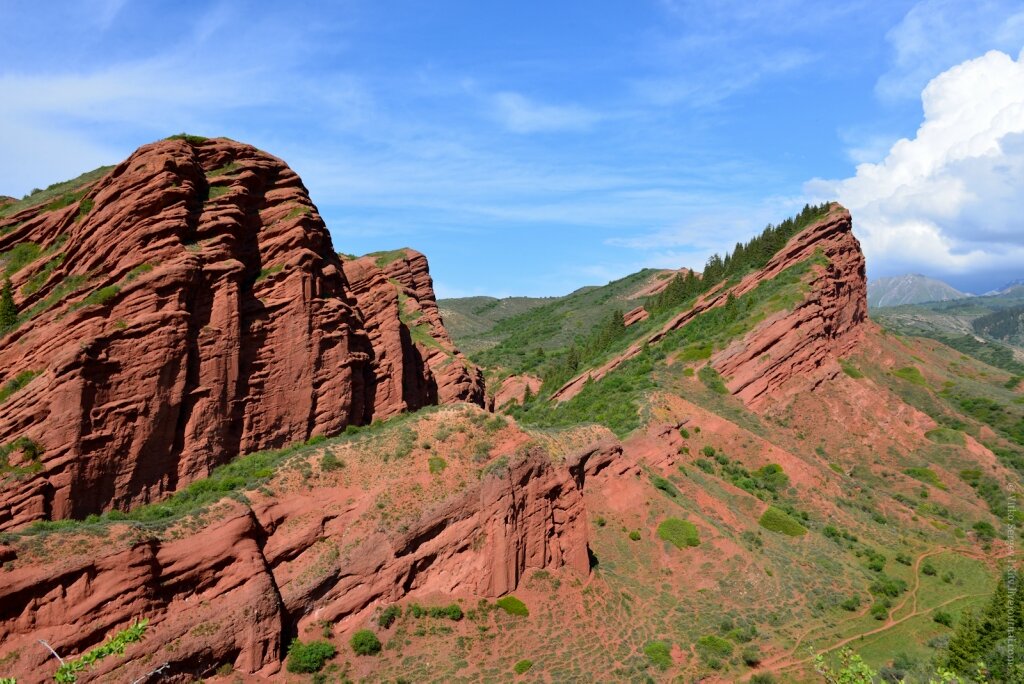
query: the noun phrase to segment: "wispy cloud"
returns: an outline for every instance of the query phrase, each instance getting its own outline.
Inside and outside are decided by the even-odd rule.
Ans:
[[[560,105],[546,104],[534,101],[516,92],[500,92],[493,96],[492,101],[495,118],[505,127],[515,133],[529,133],[563,131],[586,131],[601,118],[597,113],[576,105]]]
[[[978,0],[970,2],[955,0],[923,0],[915,5],[896,26],[888,32],[887,38],[894,52],[892,67],[877,80],[876,91],[883,99],[917,98],[924,86],[935,76],[950,67],[989,49],[999,49],[1013,54],[1024,45],[1024,8],[1018,0]]]

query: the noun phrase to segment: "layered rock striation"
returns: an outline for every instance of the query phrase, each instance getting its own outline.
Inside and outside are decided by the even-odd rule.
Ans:
[[[589,369],[570,380],[552,395],[553,401],[567,401],[580,392],[588,381],[600,379],[629,359],[640,354],[645,345],[658,343],[670,333],[683,327],[704,312],[727,303],[730,297],[740,297],[794,265],[820,255],[828,265],[812,265],[804,299],[791,310],[780,312],[757,326],[753,331],[712,357],[711,363],[725,378],[728,389],[756,410],[774,393],[815,385],[839,372],[838,358],[850,351],[860,336],[867,314],[865,263],[859,243],[852,231],[852,219],[847,209],[834,203],[826,215],[790,239],[761,270],[748,275],[732,287],[716,286],[697,300],[693,306],[670,319],[663,327],[598,368]]]
[[[213,508],[198,531],[160,538],[114,529],[107,534],[136,534],[138,538],[126,548],[61,554],[44,543],[28,558],[19,558],[14,548],[0,545],[0,558],[11,565],[0,584],[0,656],[8,673],[23,682],[43,682],[57,664],[38,640],[43,639],[66,658],[83,652],[143,615],[151,622],[145,639],[120,656],[99,661],[88,673],[99,680],[132,681],[163,664],[162,681],[193,681],[228,663],[239,673],[270,675],[280,670],[284,642],[329,623],[342,632],[368,622],[374,610],[411,595],[443,594],[470,597],[498,597],[515,589],[528,569],[561,569],[585,577],[590,571],[587,516],[583,493],[588,481],[637,469],[624,459],[622,445],[611,440],[596,443],[556,463],[543,451],[528,451],[457,495],[425,512],[413,525],[390,532],[377,530],[348,543],[375,498],[359,487],[325,486],[278,499],[254,493],[251,506],[228,499]]]
[[[234,456],[342,431],[345,427],[438,401],[483,401],[480,374],[460,357],[437,320],[420,344],[395,307],[372,301],[379,285],[392,277],[375,268],[356,273],[337,256],[326,228],[299,177],[284,162],[250,146],[223,139],[180,137],[145,146],[98,180],[72,188],[49,204],[6,206],[0,219],[0,264],[14,287],[20,323],[0,338],[0,386],[13,391],[0,393],[0,530],[37,520],[75,517],[154,501],[205,475]],[[408,266],[415,276],[404,294],[422,310],[437,309],[421,254]]]

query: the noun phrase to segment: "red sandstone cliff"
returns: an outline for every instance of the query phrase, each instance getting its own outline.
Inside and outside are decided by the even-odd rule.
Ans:
[[[859,338],[867,313],[865,265],[859,243],[852,232],[852,218],[846,209],[834,203],[828,214],[793,237],[762,269],[747,276],[732,288],[716,287],[697,300],[693,307],[673,317],[658,331],[598,368],[588,370],[569,381],[552,395],[554,401],[566,401],[576,395],[590,379],[599,379],[642,351],[645,344],[657,343],[673,330],[680,329],[701,313],[726,303],[730,295],[739,297],[793,265],[820,254],[828,261],[828,266],[814,266],[806,298],[791,311],[777,314],[712,358],[712,364],[725,378],[727,387],[754,409],[759,408],[771,395],[817,384],[839,371],[836,359],[849,351]]]
[[[298,176],[280,160],[252,147],[227,140],[170,139],[143,147],[99,180],[61,202],[18,210],[0,219],[0,255],[12,279],[22,320],[17,328],[0,338],[0,384],[38,374],[3,402],[0,419],[0,493],[0,529],[9,529],[37,519],[73,517],[150,502],[202,476],[238,454],[278,447],[436,401],[483,401],[480,376],[456,354],[438,320],[431,333],[447,342],[442,359],[434,349],[406,343],[412,333],[393,309],[370,300],[380,274],[357,278],[342,266],[323,222]],[[413,287],[418,307],[435,307],[423,257]],[[23,266],[12,255],[28,255]]]
[[[469,402],[482,406],[484,402],[483,373],[457,350],[443,325],[438,309],[426,258],[419,252],[406,248],[379,256],[371,255],[343,261],[344,272],[353,287],[357,307],[363,315],[379,365],[377,369],[378,391],[389,399],[389,413],[418,408],[427,403]],[[395,362],[401,363],[411,356],[420,361],[419,368],[405,363],[403,369],[393,368]]]
[[[851,352],[862,334],[862,325],[867,319],[867,293],[864,256],[852,231],[852,218],[845,209],[835,208],[827,217],[798,234],[776,255],[760,275],[760,279],[773,278],[785,269],[820,253],[827,259],[827,265],[813,266],[804,299],[790,311],[781,311],[760,324],[752,331],[712,357],[711,363],[723,377],[729,390],[754,409],[762,408],[769,397],[787,395],[816,385],[839,374],[841,370],[837,360]]]

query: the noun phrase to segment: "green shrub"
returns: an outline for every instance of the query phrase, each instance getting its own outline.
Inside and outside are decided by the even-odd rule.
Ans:
[[[843,609],[852,612],[858,610],[861,604],[861,600],[859,595],[855,595],[844,600],[839,606]]]
[[[655,641],[647,643],[643,650],[649,661],[661,670],[667,670],[672,664],[670,645],[662,641]]]
[[[844,359],[840,359],[839,363],[844,373],[848,376],[854,379],[861,379],[865,377],[864,374],[849,361]]]
[[[54,674],[54,681],[60,684],[72,684],[77,681],[77,673],[84,670],[110,655],[124,655],[125,649],[127,645],[141,641],[146,633],[149,622],[147,618],[132,623],[129,627],[119,632],[99,646],[86,652],[77,658],[64,661]]]
[[[72,308],[75,309],[96,305],[104,304],[117,295],[120,291],[119,285],[111,285],[95,290],[90,293],[82,300],[74,305]]]
[[[918,480],[943,490],[947,489],[946,485],[941,481],[936,473],[927,467],[912,467],[904,470],[905,474]]]
[[[639,541],[641,538],[641,533],[637,530],[630,531],[628,536],[630,540],[635,541]]]
[[[870,615],[877,620],[884,620],[888,617],[891,606],[891,601],[885,597],[875,602],[870,609]]]
[[[881,596],[893,598],[897,597],[907,590],[907,585],[905,581],[898,579],[889,577],[885,575],[882,575],[872,583],[870,587],[871,593],[877,596]]]
[[[393,604],[384,609],[378,617],[378,625],[382,628],[387,629],[401,616],[402,610],[400,606],[396,604]]]
[[[496,606],[511,615],[520,616],[524,617],[529,615],[529,611],[526,605],[519,599],[511,594],[498,599],[495,603]]]
[[[697,646],[698,651],[706,657],[728,658],[732,655],[734,648],[733,644],[725,639],[715,635],[707,635],[698,639]]]
[[[979,538],[985,541],[989,541],[993,539],[997,536],[997,532],[993,525],[986,521],[979,521],[971,527],[975,531]]]
[[[752,676],[749,680],[750,684],[775,684],[776,680],[775,680],[774,676],[769,673],[760,673]]]
[[[745,664],[749,667],[757,667],[762,662],[762,656],[760,650],[755,646],[748,646],[743,649],[741,656]]]
[[[439,456],[433,456],[428,459],[428,469],[431,474],[439,474],[447,467],[447,463],[445,459]]]
[[[677,498],[680,496],[680,492],[671,481],[663,477],[657,476],[653,476],[651,480],[654,487],[666,493],[672,498]]]
[[[514,670],[516,674],[523,674],[532,669],[533,663],[530,659],[524,659],[517,662],[514,666]]]
[[[773,506],[769,506],[759,520],[759,525],[770,531],[793,537],[798,537],[807,533],[807,529],[802,525],[783,511]]]
[[[297,639],[289,644],[286,669],[292,673],[312,673],[320,671],[323,667],[325,662],[336,654],[336,650],[333,644],[323,641],[315,641],[304,643]],[[357,635],[363,632],[368,632],[372,638],[377,639],[369,630],[361,630]],[[379,652],[380,645],[378,640],[376,648]]]
[[[949,613],[938,609],[933,615],[933,621],[947,627],[952,627],[953,623],[953,616]]]
[[[691,522],[675,518],[668,518],[661,523],[657,529],[657,533],[660,538],[669,542],[679,549],[687,547],[695,547],[700,545],[699,533],[695,525]]]
[[[166,140],[183,140],[193,144],[199,144],[208,140],[208,138],[201,136],[188,134],[183,132],[178,134],[172,135],[166,138]]]
[[[341,460],[331,451],[326,451],[322,456],[320,460],[320,466],[322,471],[329,472],[345,468],[345,463]]]
[[[937,571],[934,565],[929,561],[925,561],[922,565],[921,569],[922,573],[928,576],[933,576],[937,574]]]
[[[350,640],[350,644],[354,652],[358,655],[375,655],[379,653],[382,647],[381,643],[375,633],[368,629],[362,629],[354,633]]]

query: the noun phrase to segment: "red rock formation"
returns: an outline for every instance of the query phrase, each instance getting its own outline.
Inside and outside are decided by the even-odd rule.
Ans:
[[[589,369],[568,382],[551,396],[554,401],[567,401],[577,394],[590,379],[597,380],[640,353],[645,345],[659,342],[669,333],[684,326],[701,313],[726,303],[730,294],[739,297],[793,265],[820,253],[830,261],[829,267],[817,268],[807,299],[790,316],[783,313],[762,324],[743,340],[714,357],[712,363],[727,377],[727,386],[754,407],[761,406],[772,390],[780,388],[799,373],[821,368],[825,374],[816,376],[812,385],[833,374],[836,368],[834,358],[848,352],[858,338],[867,313],[865,266],[859,243],[852,232],[852,218],[846,209],[834,203],[828,215],[795,236],[760,270],[747,276],[735,286],[727,289],[719,285],[698,299],[694,306],[672,318],[659,330],[596,369]],[[806,332],[801,327],[805,325],[812,325]],[[775,351],[772,359],[769,347]]]
[[[528,390],[535,397],[538,393],[544,381],[539,377],[527,374],[512,375],[505,378],[491,399],[489,409],[494,410],[500,409],[510,403],[523,404]]]
[[[336,433],[351,425],[439,399],[483,401],[467,368],[422,360],[413,344],[393,349],[374,346],[357,302],[364,293],[350,286],[325,226],[298,176],[280,160],[249,146],[222,139],[203,141],[172,139],[145,146],[62,207],[47,205],[25,208],[0,220],[0,254],[16,247],[29,253],[29,262],[11,275],[24,322],[0,340],[0,384],[29,371],[40,374],[5,401],[0,418],[0,444],[30,446],[10,455],[0,475],[0,530],[43,518],[80,517],[114,507],[125,508],[152,501],[202,476],[236,455]],[[402,322],[375,320],[377,328],[401,335]],[[399,397],[387,387],[397,381],[403,386]],[[406,385],[406,371],[419,382]],[[431,382],[446,391],[429,392]]]
[[[867,313],[865,262],[859,243],[852,233],[852,221],[848,212],[834,210],[827,218],[797,235],[773,259],[764,272],[763,278],[772,278],[786,268],[811,257],[819,250],[828,260],[827,266],[813,266],[806,296],[793,310],[779,312],[757,326],[753,331],[712,357],[711,363],[724,378],[728,389],[753,409],[762,408],[769,397],[786,395],[814,386],[842,372],[836,359],[850,353],[860,338]]]
[[[677,270],[670,270],[660,271],[640,289],[631,296],[632,299],[647,297],[657,294],[665,290],[676,275],[684,276],[692,270],[684,267]]]
[[[631,310],[624,315],[624,325],[628,327],[634,324],[647,320],[649,317],[649,313],[642,305]]]
[[[430,403],[468,402],[483,406],[484,400],[484,384],[482,372],[456,349],[440,317],[426,258],[419,252],[406,248],[377,255],[370,255],[344,262],[345,274],[353,283],[358,308],[363,312],[371,333],[376,357],[383,360],[385,366],[403,358],[401,350],[414,346],[423,368],[410,368],[403,373],[391,373],[389,382],[381,368],[377,373],[385,385],[393,385],[404,377],[408,408],[418,408],[425,396]],[[396,385],[385,390],[397,396],[404,396]],[[405,331],[401,340],[396,333],[399,328]]]
[[[191,681],[229,662],[240,672],[272,674],[280,668],[282,635],[330,621],[341,629],[366,619],[372,610],[412,594],[446,593],[474,597],[496,597],[514,590],[526,571],[533,568],[565,568],[584,576],[589,573],[588,526],[582,490],[590,478],[636,470],[622,460],[622,446],[610,440],[593,445],[556,465],[545,453],[531,452],[430,512],[401,534],[372,533],[350,548],[341,548],[374,498],[359,488],[323,487],[298,495],[267,500],[254,493],[254,508],[227,499],[208,518],[204,530],[182,539],[142,540],[123,550],[20,559],[8,548],[3,557],[13,565],[0,584],[0,653],[6,673],[25,683],[45,681],[57,666],[37,640],[45,640],[66,657],[90,648],[140,616],[151,619],[146,639],[128,648],[124,657],[101,660],[90,674],[113,681],[129,681],[167,662],[162,681]]]

